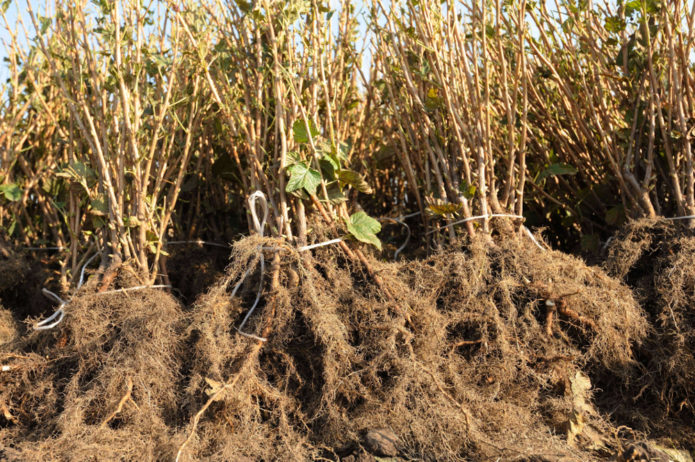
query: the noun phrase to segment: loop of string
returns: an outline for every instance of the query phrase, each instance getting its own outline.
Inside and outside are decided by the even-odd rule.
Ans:
[[[85,273],[87,266],[100,254],[97,252],[91,257],[87,260],[83,266],[80,274],[80,278],[77,287],[78,289],[82,286],[84,282]]]
[[[252,217],[253,224],[256,232],[260,237],[263,237],[268,216],[268,209],[266,197],[262,191],[258,190],[249,196],[248,202]],[[252,306],[247,313],[240,324],[236,329],[239,334],[266,343],[267,339],[242,330],[248,320],[255,310],[260,300],[262,293],[264,279],[265,265],[265,261],[263,249],[259,248],[260,258],[260,278],[256,298]],[[234,288],[231,296],[234,297],[241,285],[249,274],[252,268],[248,268]],[[262,221],[259,222],[256,205],[259,200],[263,215]]]
[[[46,330],[51,329],[61,323],[64,318],[65,314],[64,306],[66,306],[67,302],[59,297],[58,295],[47,289],[43,287],[42,292],[45,296],[53,299],[59,303],[58,309],[50,316],[44,320],[36,323],[33,327],[34,330]]]
[[[542,250],[542,251],[546,251],[546,250],[537,240],[532,233],[526,226],[522,226],[522,227],[526,234],[538,248]]]
[[[410,240],[411,236],[411,231],[409,225],[407,224],[402,220],[395,220],[406,228],[407,235],[405,240],[401,246],[395,251],[394,256],[394,261],[396,261],[398,257],[398,256],[407,246]]]
[[[37,322],[33,327],[34,330],[49,330],[61,323],[65,315],[65,311],[64,309],[68,302],[59,297],[57,294],[43,287],[42,292],[45,296],[53,299],[59,303],[58,309],[50,316],[44,320]],[[82,286],[84,282],[85,273],[87,266],[100,254],[97,252],[85,262],[81,270],[77,288],[78,289]]]
[[[33,327],[33,330],[39,331],[52,329],[61,323],[65,316],[65,309],[71,300],[66,301],[53,292],[43,287],[42,292],[46,297],[50,298],[59,303],[58,309],[56,309],[52,315],[45,319],[36,323]],[[171,288],[171,285],[163,285],[146,285],[110,290],[96,293],[90,295],[98,296],[116,293],[148,289],[161,288]],[[97,252],[86,261],[81,270],[79,280],[77,286],[78,290],[84,283],[86,267],[100,254]]]
[[[405,240],[401,246],[396,250],[393,257],[394,261],[397,261],[398,256],[407,246],[410,240],[411,236],[411,230],[408,224],[404,221],[405,219],[417,216],[421,214],[421,212],[415,212],[410,214],[404,215],[394,218],[381,218],[380,221],[392,221],[405,227],[407,235]]]

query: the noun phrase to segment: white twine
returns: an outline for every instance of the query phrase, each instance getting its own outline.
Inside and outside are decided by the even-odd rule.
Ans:
[[[51,291],[43,287],[42,292],[45,296],[53,299],[59,303],[59,308],[50,316],[44,320],[36,323],[33,327],[34,330],[46,330],[51,329],[61,323],[64,318],[65,314],[64,308],[67,304],[67,302]],[[56,322],[54,320],[57,318]]]
[[[80,274],[80,278],[77,287],[78,289],[82,286],[84,282],[85,272],[87,267],[100,253],[96,252],[93,256],[89,258],[83,266]]]
[[[59,297],[58,295],[43,287],[42,292],[45,296],[53,299],[59,303],[59,308],[50,316],[44,320],[36,323],[33,327],[34,330],[49,330],[61,323],[65,315],[65,311],[64,309],[68,302]],[[97,252],[85,262],[81,270],[77,287],[78,289],[83,285],[86,268],[99,253]],[[56,321],[51,323],[55,318],[59,318]]]
[[[614,240],[615,236],[610,236],[606,241],[601,248],[601,251],[602,253],[606,251],[611,242]]]
[[[394,256],[394,261],[396,261],[398,257],[399,254],[405,249],[409,242],[411,237],[411,231],[409,225],[404,222],[403,219],[396,219],[397,222],[402,225],[406,228],[407,234],[406,238],[403,244],[395,251]]]
[[[173,245],[192,244],[212,246],[224,248],[230,248],[231,246],[227,244],[223,244],[209,241],[197,240],[184,240],[180,241],[169,241],[164,244],[167,245]]]
[[[400,217],[392,218],[385,218],[387,219],[391,219],[396,221],[403,220],[417,216],[421,215],[421,212],[419,211],[408,214],[399,216]]]
[[[300,252],[307,251],[312,249],[321,247],[338,243],[343,241],[345,239],[341,238],[338,238],[334,239],[322,242],[304,246],[298,248],[297,251]]]
[[[524,217],[519,215],[505,214],[489,214],[483,215],[470,217],[460,220],[454,222],[427,232],[425,235],[429,235],[437,231],[458,225],[464,223],[471,221],[490,218],[500,217],[504,217],[520,219],[524,219]]]
[[[522,227],[526,234],[533,242],[537,247],[543,251],[547,250],[543,247],[541,245],[536,239],[531,232],[526,226],[522,226]]]
[[[258,190],[249,196],[248,203],[251,213],[254,227],[256,232],[259,236],[263,237],[268,216],[268,209],[266,197],[262,191]],[[260,278],[256,298],[251,308],[247,313],[241,323],[236,329],[239,334],[259,341],[266,342],[266,338],[260,337],[242,330],[248,320],[257,307],[261,297],[263,286],[265,267],[265,259],[262,249],[259,249],[260,253]],[[234,297],[239,288],[251,271],[251,268],[249,268],[234,288],[231,296]],[[260,201],[263,214],[263,219],[259,222],[256,206],[256,201]]]
[[[402,215],[398,217],[393,218],[387,217],[378,219],[381,221],[393,221],[400,224],[406,228],[407,235],[405,240],[403,244],[395,251],[393,259],[396,261],[399,255],[407,246],[410,240],[411,236],[411,231],[409,225],[403,220],[417,216],[422,213],[418,211],[418,212],[411,213],[406,215]]]
[[[666,218],[666,220],[678,220],[691,219],[695,219],[695,215],[686,215],[688,216],[684,216],[672,217]]]

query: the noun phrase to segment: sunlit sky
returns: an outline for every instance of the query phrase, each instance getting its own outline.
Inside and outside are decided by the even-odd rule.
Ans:
[[[0,6],[4,3],[8,5],[4,15],[4,20],[0,20],[0,87],[5,83],[9,75],[8,65],[5,59],[8,55],[8,45],[11,40],[11,35],[8,29],[16,32],[24,48],[28,47],[22,27],[22,23],[30,37],[34,37],[35,33],[28,14],[27,0],[0,0]],[[31,3],[35,12],[39,14],[45,14],[47,5],[51,5],[54,0],[33,0]],[[351,3],[360,11],[359,17],[363,18],[367,14],[365,0],[358,0]],[[341,0],[330,0],[331,8],[337,9],[345,2]],[[363,68],[368,68],[370,53],[367,47]],[[687,0],[688,7],[692,10],[695,0]],[[163,0],[152,0],[152,4],[164,4]],[[363,37],[365,32],[364,21],[360,30]],[[610,5],[614,6],[616,2],[612,0],[606,0]],[[384,5],[389,5],[391,0],[383,0]],[[552,0],[546,0],[551,6],[556,3]],[[337,21],[338,15],[333,15],[333,21]]]
[[[5,19],[0,18],[0,61],[0,83],[4,83],[9,75],[8,66],[5,60],[8,55],[8,46],[11,41],[11,35],[10,30],[20,38],[20,42],[26,48],[28,45],[26,41],[26,36],[22,27],[22,23],[29,37],[33,37],[35,33],[28,11],[27,4],[27,0],[10,0],[5,13]],[[31,2],[32,8],[36,14],[45,15],[47,5],[51,4],[53,0],[35,0]],[[358,13],[365,13],[365,2],[361,0],[351,2],[356,6]],[[330,0],[331,9],[339,9],[343,3],[343,0]],[[333,15],[333,22],[337,21],[338,15]],[[160,3],[160,0],[153,0],[153,4]],[[391,2],[388,0],[383,3],[387,4]],[[364,27],[360,32],[364,33]]]

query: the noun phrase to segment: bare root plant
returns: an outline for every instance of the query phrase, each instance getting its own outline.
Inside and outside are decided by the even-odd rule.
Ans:
[[[529,11],[537,36],[528,38],[529,59],[533,74],[529,97],[533,127],[530,132],[530,146],[536,163],[530,172],[535,187],[544,189],[543,196],[558,203],[568,216],[567,223],[616,226],[627,218],[684,215],[693,215],[694,175],[692,161],[693,69],[693,42],[692,29],[695,11],[682,1],[668,2],[643,1],[612,4],[608,2],[584,3],[577,7],[565,2],[540,3],[536,9]]]
[[[29,1],[27,7],[35,35],[35,46],[25,58],[17,46],[18,59],[23,63],[22,71],[13,75],[16,89],[28,88],[24,98],[37,124],[50,124],[53,143],[31,151],[35,154],[29,162],[18,154],[13,160],[19,163],[24,177],[32,179],[23,187],[24,195],[41,204],[43,193],[31,194],[41,188],[59,200],[47,201],[44,224],[54,229],[56,243],[61,246],[69,241],[73,263],[92,235],[106,261],[132,259],[137,268],[154,279],[158,275],[160,254],[185,174],[196,153],[194,141],[200,129],[201,114],[205,107],[202,81],[188,61],[187,41],[178,25],[170,20],[168,11],[155,11],[132,2],[103,2],[90,10],[86,2],[52,5],[53,17],[39,16]]]
[[[383,87],[381,96],[388,108],[408,188],[419,209],[445,217],[450,223],[456,214],[468,219],[475,215],[482,215],[482,231],[490,232],[489,214],[523,214],[527,131],[527,62],[523,45],[527,32],[524,20],[526,3],[501,6],[499,1],[491,5],[466,2],[396,2],[389,8],[377,0],[373,12],[385,25],[382,29],[374,24],[378,38],[376,64]],[[466,223],[466,231],[473,236],[477,226],[470,221]],[[448,233],[453,238],[457,232],[451,227]]]

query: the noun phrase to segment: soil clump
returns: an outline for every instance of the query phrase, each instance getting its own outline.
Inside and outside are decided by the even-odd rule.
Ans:
[[[607,258],[604,264],[607,271],[630,286],[646,313],[650,326],[648,338],[636,351],[640,366],[639,375],[621,385],[612,380],[600,386],[608,391],[599,399],[603,408],[610,409],[616,420],[654,436],[659,436],[666,442],[675,442],[687,445],[691,450],[695,449],[695,267],[695,231],[674,221],[645,219],[628,224],[609,244]]]
[[[74,294],[65,308],[66,314],[61,324],[50,331],[35,331],[0,346],[0,363],[7,368],[0,377],[0,460],[166,460],[171,458],[172,430],[177,425],[178,405],[177,386],[182,355],[180,336],[182,314],[181,305],[170,295],[154,289],[124,292],[115,289],[140,285],[144,282],[127,266],[123,265],[110,289],[99,291],[97,280],[91,280]]]
[[[13,338],[0,346],[0,364],[11,367],[0,376],[0,459],[69,460],[371,460],[376,456],[404,460],[592,460],[612,457],[622,449],[613,422],[594,406],[595,385],[611,379],[624,384],[639,376],[638,354],[651,333],[647,317],[628,287],[599,269],[560,252],[540,250],[528,240],[471,241],[464,249],[392,264],[367,256],[372,272],[331,246],[303,254],[275,239],[251,237],[236,242],[225,274],[188,309],[162,290],[113,291],[144,284],[126,263],[106,291],[95,275],[69,299],[64,322],[50,331],[8,335]],[[376,274],[394,296],[386,298],[372,276]],[[241,330],[241,324],[256,301],[257,307]]]
[[[398,458],[426,460],[507,459],[544,454],[554,460],[585,460],[614,452],[614,443],[605,437],[611,426],[592,406],[591,376],[611,374],[628,378],[636,366],[631,349],[647,335],[646,318],[627,288],[600,270],[559,252],[543,252],[526,241],[509,240],[493,246],[473,241],[468,251],[443,254],[404,263],[369,262],[395,296],[393,300],[385,299],[363,269],[345,261],[335,250],[323,249],[308,257],[287,251],[281,260],[278,291],[268,295],[245,329],[257,336],[269,324],[271,335],[259,350],[250,347],[258,341],[232,333],[255,298],[254,289],[245,297],[230,299],[228,291],[247,269],[256,267],[258,246],[271,247],[277,243],[248,240],[237,242],[229,275],[195,305],[189,330],[193,366],[186,392],[194,410],[205,409],[182,453],[194,459],[226,460],[242,456],[255,460],[357,457],[370,443],[374,430],[389,428],[388,448],[398,447]]]

